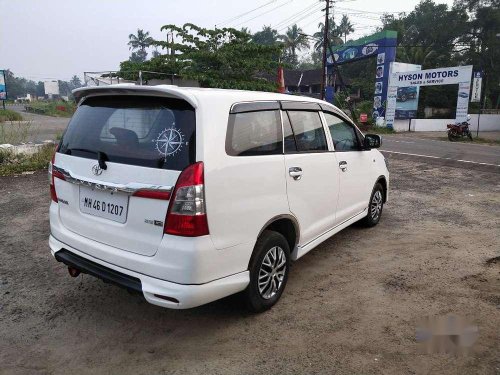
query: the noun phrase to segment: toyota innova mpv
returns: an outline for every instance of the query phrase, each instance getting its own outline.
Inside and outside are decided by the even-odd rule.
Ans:
[[[57,148],[49,168],[51,201],[50,210],[50,249],[56,260],[67,265],[71,276],[86,273],[142,294],[149,303],[165,307],[180,309],[194,307],[240,292],[249,308],[254,311],[263,311],[274,305],[283,293],[290,271],[290,264],[342,229],[360,220],[367,226],[375,226],[379,221],[388,196],[389,174],[384,157],[377,149],[382,141],[378,135],[363,135],[345,114],[327,102],[305,97],[262,92],[158,86],[115,85],[77,89],[74,93],[78,106]]]

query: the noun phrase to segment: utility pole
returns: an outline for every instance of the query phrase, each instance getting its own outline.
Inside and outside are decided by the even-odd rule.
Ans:
[[[326,79],[326,65],[327,53],[327,49],[329,45],[328,40],[329,22],[329,18],[330,0],[326,0],[326,8],[324,28],[323,45],[322,67],[322,71],[321,94],[321,98],[323,101],[325,97]]]

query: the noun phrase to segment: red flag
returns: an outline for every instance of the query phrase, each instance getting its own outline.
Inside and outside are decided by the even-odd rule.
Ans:
[[[285,92],[284,75],[283,67],[280,66],[278,69],[278,78],[277,76],[278,82],[278,92],[283,93]]]

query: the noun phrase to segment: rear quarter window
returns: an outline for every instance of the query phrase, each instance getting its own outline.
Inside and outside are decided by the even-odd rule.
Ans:
[[[267,155],[282,154],[283,148],[280,114],[278,110],[270,110],[268,111],[261,111],[230,114],[229,117],[226,139],[226,154],[233,156],[248,156]]]

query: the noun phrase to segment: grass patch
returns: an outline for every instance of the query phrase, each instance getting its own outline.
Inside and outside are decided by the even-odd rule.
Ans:
[[[41,170],[47,168],[54,152],[54,144],[48,144],[43,146],[35,153],[31,155],[21,154],[14,155],[11,151],[4,150],[0,150],[0,176],[7,176],[21,173],[23,172]]]
[[[25,106],[26,110],[30,112],[56,117],[71,117],[76,109],[76,104],[72,102],[57,101],[53,102],[43,102],[34,102],[30,104]]]
[[[0,122],[11,121],[22,121],[23,119],[22,115],[19,113],[15,111],[7,109],[0,109]]]

